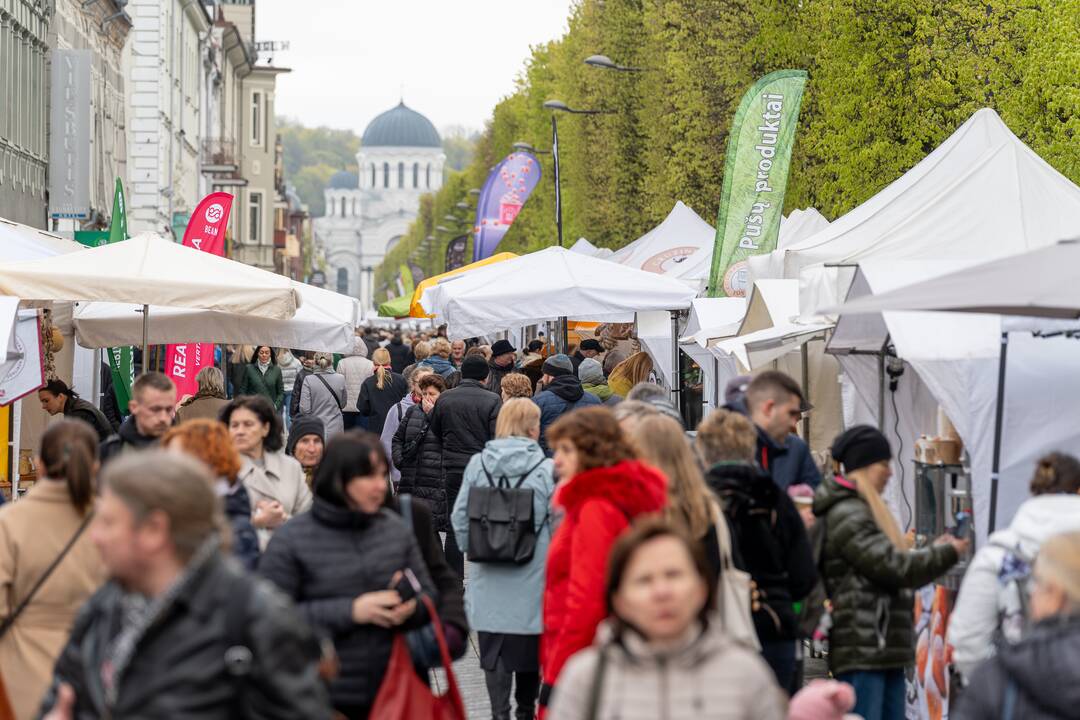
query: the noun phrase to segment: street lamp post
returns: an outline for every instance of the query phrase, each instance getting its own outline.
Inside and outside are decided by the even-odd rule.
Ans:
[[[572,114],[587,115],[613,114],[614,111],[602,110],[585,110],[572,108],[560,100],[550,100],[543,103],[543,107],[552,111],[551,119],[552,127],[552,149],[555,191],[555,202],[557,237],[558,246],[563,248],[563,230],[561,196],[561,186],[558,145],[557,112],[564,112]],[[559,318],[557,333],[561,352],[566,352],[568,346],[567,327],[566,317]]]

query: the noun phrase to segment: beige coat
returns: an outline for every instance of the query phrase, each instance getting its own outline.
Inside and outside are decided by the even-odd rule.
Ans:
[[[229,401],[223,398],[205,396],[194,400],[178,409],[177,414],[177,423],[180,423],[195,419],[203,419],[218,420],[221,409],[228,404]]]
[[[250,458],[244,456],[239,478],[248,491],[253,512],[261,500],[279,501],[289,517],[309,510],[314,500],[302,468],[297,460],[281,451],[273,452],[266,451],[264,455],[265,467],[260,469]],[[257,529],[261,550],[265,550],[272,533],[270,529]]]
[[[55,661],[66,643],[77,612],[87,598],[104,582],[106,574],[99,553],[91,542],[88,528],[48,579],[0,642],[0,668],[15,716],[18,720],[35,717],[42,697],[51,680]],[[8,617],[23,600],[78,529],[83,520],[72,505],[65,483],[41,480],[20,500],[0,507],[0,617]]]
[[[661,654],[649,647],[641,637],[630,631],[625,632],[621,644],[612,642],[610,628],[602,624],[595,645],[574,655],[566,664],[555,686],[548,720],[585,720],[596,675],[598,648],[603,647],[608,658],[601,685],[596,720],[655,720],[660,717],[669,720],[783,720],[787,715],[787,702],[771,671],[759,654],[736,644],[722,633],[711,629],[703,634],[697,625],[675,647]]]

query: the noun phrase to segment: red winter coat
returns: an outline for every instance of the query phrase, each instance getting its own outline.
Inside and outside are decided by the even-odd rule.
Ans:
[[[636,460],[622,462],[614,466],[587,470],[574,476],[556,490],[553,503],[565,510],[565,517],[552,539],[548,555],[544,597],[544,632],[541,651],[543,679],[546,684],[553,686],[565,662],[574,654],[592,644],[597,626],[607,615],[605,601],[605,579],[609,552],[615,540],[636,516],[662,510],[666,503],[666,478],[657,470]]]

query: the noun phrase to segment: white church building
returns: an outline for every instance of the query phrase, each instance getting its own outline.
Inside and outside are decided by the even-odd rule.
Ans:
[[[421,194],[437,192],[442,184],[445,159],[439,134],[428,119],[402,103],[374,118],[364,131],[357,157],[359,174],[342,171],[332,176],[325,192],[325,215],[314,220],[315,238],[324,250],[327,261],[327,288],[359,298],[366,313],[373,313],[373,270],[401,238],[417,215]]]

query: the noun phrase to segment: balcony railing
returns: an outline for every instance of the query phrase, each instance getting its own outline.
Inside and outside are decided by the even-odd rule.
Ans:
[[[237,162],[235,141],[222,139],[204,139],[202,150],[202,161],[204,169],[208,171],[227,172],[235,171],[238,167]]]

